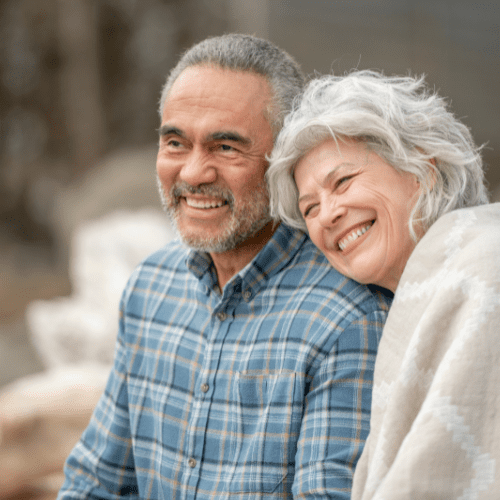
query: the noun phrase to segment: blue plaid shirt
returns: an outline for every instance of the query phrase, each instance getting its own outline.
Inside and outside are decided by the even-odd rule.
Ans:
[[[353,472],[368,433],[374,359],[390,302],[383,295],[338,274],[304,234],[282,224],[262,251],[224,287],[222,294],[217,286],[215,270],[208,255],[189,251],[176,241],[144,261],[131,278],[122,298],[120,325],[114,365],[104,393],[83,436],[70,455],[65,466],[66,480],[58,498],[115,498],[122,496],[146,499],[271,499],[324,497],[349,499]]]

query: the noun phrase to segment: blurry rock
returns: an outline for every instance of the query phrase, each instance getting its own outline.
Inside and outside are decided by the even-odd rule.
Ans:
[[[491,197],[491,202],[494,203],[500,202],[500,185],[497,185],[495,189],[494,187]]]
[[[67,456],[78,440],[89,420],[96,403],[102,392],[110,368],[100,364],[87,364],[76,366],[66,366],[53,369],[43,373],[25,377],[3,388],[0,395],[0,497],[4,498],[24,490],[28,491],[57,489],[61,486],[63,464]]]
[[[157,151],[157,145],[147,147],[114,151],[102,159],[91,169],[86,171],[84,175],[70,184],[63,187],[59,186],[54,193],[48,218],[61,247],[61,252],[65,251],[64,247],[77,229],[84,221],[100,219],[113,211],[122,209],[137,210],[146,207],[156,207],[160,212],[160,204],[156,180],[156,171],[155,167]]]
[[[118,324],[120,296],[130,275],[139,262],[149,254],[165,245],[174,236],[165,214],[155,209],[144,209],[136,211],[116,211],[97,220],[88,222],[77,228],[72,239],[70,276],[73,284],[72,296],[46,301],[36,301],[27,306],[26,321],[35,347],[48,370],[43,373],[24,377],[0,390],[0,499],[37,498],[47,500],[54,498],[61,484],[64,461],[87,425],[93,410],[103,390],[111,367]]]
[[[72,239],[70,266],[70,276],[73,287],[73,295],[48,301],[35,301],[28,306],[26,314],[27,323],[35,347],[47,368],[64,364],[90,361],[111,364],[118,323],[118,312],[120,296],[131,273],[137,264],[149,254],[165,245],[174,236],[164,213],[153,209],[143,209],[138,211],[116,211],[98,220],[85,223],[77,229]]]

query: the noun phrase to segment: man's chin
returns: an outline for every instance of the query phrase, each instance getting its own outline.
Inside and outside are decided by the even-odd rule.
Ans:
[[[194,250],[209,253],[223,253],[234,249],[237,245],[236,239],[234,237],[224,238],[203,238],[184,235],[179,231],[179,236],[184,244]]]
[[[180,222],[178,217],[170,217],[171,221],[179,237],[184,244],[190,248],[197,251],[209,253],[222,253],[231,250],[236,246],[238,237],[236,228],[219,228],[219,232],[216,234],[207,235],[207,231],[203,231],[199,229],[187,228]]]
[[[184,244],[191,248],[191,249],[212,254],[218,254],[228,252],[234,250],[252,237],[269,222],[270,218],[263,218],[253,223],[249,228],[245,229],[240,227],[234,228],[229,228],[221,234],[210,237],[196,233],[190,233],[178,227],[174,222],[177,232]]]

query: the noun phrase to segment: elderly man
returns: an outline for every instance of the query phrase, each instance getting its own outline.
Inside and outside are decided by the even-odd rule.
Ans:
[[[189,50],[170,74],[162,94],[160,140],[157,162],[158,184],[165,209],[174,222],[182,242],[173,242],[147,259],[135,270],[124,292],[114,365],[105,391],[84,434],[66,462],[66,480],[58,498],[162,498],[169,499],[330,497],[349,498],[352,474],[368,432],[373,364],[389,302],[383,295],[338,275],[302,232],[270,221],[265,174],[274,139],[295,95],[301,91],[303,79],[294,59],[265,40],[239,34],[207,39]]]

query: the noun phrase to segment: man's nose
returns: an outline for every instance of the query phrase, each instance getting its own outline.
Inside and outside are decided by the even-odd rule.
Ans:
[[[193,186],[196,186],[202,184],[209,184],[215,182],[217,175],[217,170],[213,160],[208,152],[201,150],[201,148],[193,148],[186,157],[179,174],[179,179]]]

